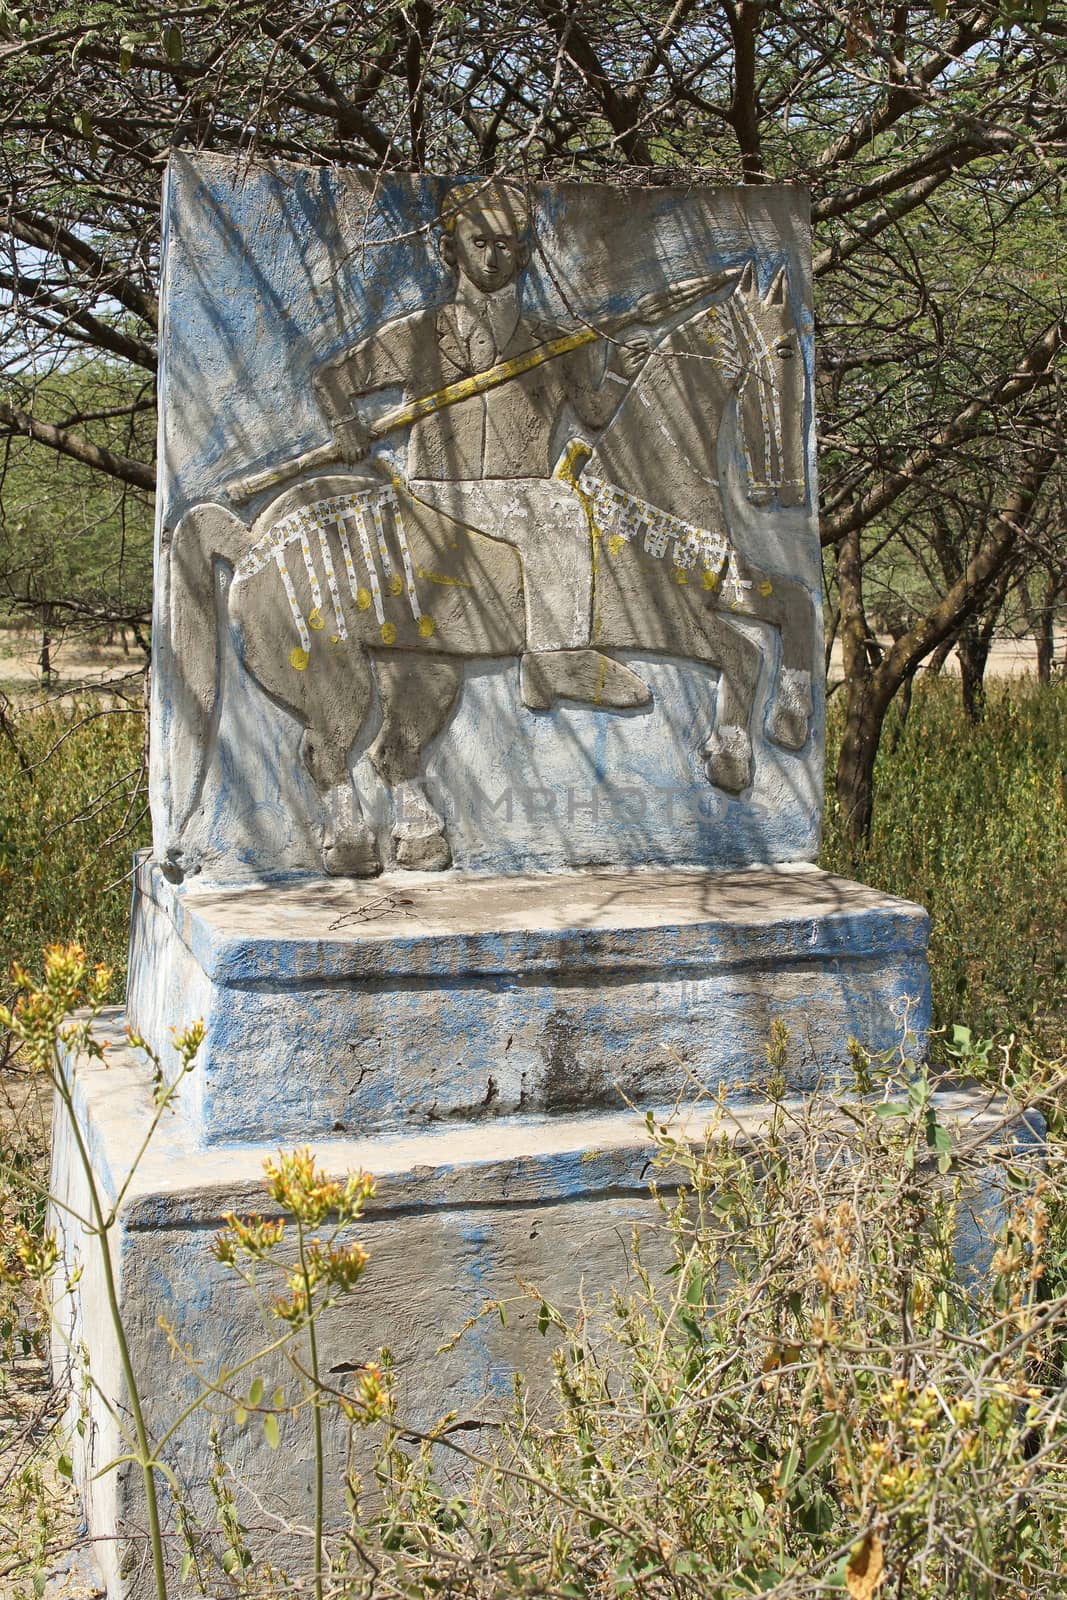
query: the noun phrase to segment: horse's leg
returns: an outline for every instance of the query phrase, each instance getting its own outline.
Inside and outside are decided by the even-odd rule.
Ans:
[[[713,785],[735,795],[750,786],[753,776],[753,756],[750,729],[761,665],[761,652],[758,645],[734,627],[720,614],[707,610],[701,624],[709,646],[707,659],[720,669],[715,728],[704,746],[706,775]]]
[[[322,852],[325,871],[334,876],[369,877],[382,870],[375,837],[362,813],[349,771],[349,754],[369,709],[371,690],[370,667],[364,654],[353,651],[348,660],[349,670],[335,686],[335,692],[323,697],[324,703],[309,712],[309,722],[302,741],[301,754],[326,810]]]
[[[768,736],[783,748],[800,750],[807,741],[813,707],[812,671],[816,647],[814,606],[806,588],[798,581],[776,575],[772,577],[743,562],[741,569],[743,578],[751,585],[743,591],[743,599],[732,610],[778,628],[782,644],[781,666],[772,695],[772,706],[767,725]]]
[[[421,870],[440,870],[450,865],[452,859],[443,821],[427,796],[421,774],[424,748],[442,729],[455,704],[463,678],[462,664],[440,657],[417,657],[401,655],[377,658],[376,665],[382,708],[382,725],[368,752],[373,766],[393,796],[395,820],[393,832],[398,867]]]

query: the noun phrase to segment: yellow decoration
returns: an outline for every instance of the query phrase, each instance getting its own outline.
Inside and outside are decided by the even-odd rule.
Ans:
[[[394,572],[390,578],[389,583],[389,591],[393,596],[397,596],[402,593],[404,585],[403,579],[399,573]]]
[[[718,574],[711,570],[705,569],[703,573],[703,585],[706,590],[717,591],[719,587],[719,578]]]
[[[389,645],[393,644],[396,640],[397,632],[395,625],[390,621],[386,621],[381,626],[381,637],[384,644]]]
[[[759,586],[759,591],[760,595],[766,598],[772,594],[773,590],[773,586],[770,581],[764,580]]]
[[[615,534],[608,537],[607,542],[609,553],[613,557],[617,556],[627,542],[623,535]]]
[[[315,607],[310,614],[308,618],[308,625],[314,630],[318,631],[323,629],[325,625],[319,608]]]
[[[674,575],[676,583],[683,585],[687,583],[688,579],[686,570],[680,567],[675,569]]]
[[[371,607],[372,601],[372,597],[370,591],[364,587],[360,587],[357,592],[356,599],[357,607],[362,611],[366,611]]]
[[[292,649],[289,658],[290,665],[297,671],[305,671],[309,662],[309,653],[301,647],[297,646]]]
[[[418,631],[421,637],[428,638],[432,636],[435,630],[435,626],[433,618],[425,614],[420,617],[418,624]]]
[[[455,586],[469,588],[473,587],[471,583],[460,578],[421,567],[417,569],[419,577],[442,586]]]

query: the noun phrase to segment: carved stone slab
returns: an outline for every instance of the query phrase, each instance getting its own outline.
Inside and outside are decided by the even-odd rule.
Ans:
[[[817,849],[822,775],[821,635],[812,420],[809,232],[806,195],[792,188],[696,189],[514,185],[238,163],[217,156],[175,156],[166,179],[161,443],[151,791],[155,854],[173,881],[225,884],[291,876],[369,877],[385,869],[514,871],[652,863],[720,867],[810,859]]]

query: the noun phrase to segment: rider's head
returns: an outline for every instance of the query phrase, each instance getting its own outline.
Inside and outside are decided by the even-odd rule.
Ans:
[[[511,283],[529,261],[530,251],[527,241],[529,213],[521,191],[511,184],[483,181],[454,185],[446,194],[441,207],[440,222],[443,230],[440,247],[443,259],[484,293],[491,293]]]

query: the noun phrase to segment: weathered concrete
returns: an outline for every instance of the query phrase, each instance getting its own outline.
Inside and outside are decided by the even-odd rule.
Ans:
[[[626,1282],[626,1248],[634,1225],[652,1226],[657,1215],[642,1174],[650,1153],[642,1117],[625,1112],[611,1116],[451,1126],[414,1135],[317,1142],[315,1157],[331,1173],[368,1169],[379,1179],[379,1194],[358,1234],[371,1252],[372,1266],[353,1298],[327,1315],[320,1332],[324,1370],[373,1357],[386,1345],[394,1357],[402,1417],[424,1428],[454,1408],[465,1418],[495,1416],[511,1394],[511,1373],[521,1369],[536,1386],[546,1381],[550,1346],[537,1330],[537,1304],[524,1296],[517,1280],[538,1284],[558,1303],[576,1307],[579,1298]],[[181,1119],[166,1118],[122,1201],[114,1255],[134,1362],[145,1388],[150,1426],[162,1430],[199,1391],[199,1379],[173,1351],[161,1318],[213,1376],[222,1362],[231,1368],[268,1341],[248,1290],[210,1256],[210,1242],[225,1211],[272,1213],[260,1179],[270,1143],[198,1150]],[[127,1465],[97,1478],[92,1474],[122,1451],[114,1423],[99,1400],[90,1400],[91,1426],[72,1442],[77,1477],[113,1599],[148,1592],[136,1573],[145,1518],[136,1474]],[[120,1046],[109,1051],[107,1071],[84,1062],[78,1066],[78,1102],[98,1179],[113,1198],[144,1136],[151,1107],[144,1061]],[[121,1409],[124,1393],[93,1248],[83,1248],[66,1207],[84,1210],[84,1194],[68,1128],[60,1115],[55,1128],[55,1221],[64,1237],[68,1262],[76,1251],[85,1267],[75,1304],[58,1307],[67,1339],[87,1346],[95,1379]],[[254,1425],[242,1429],[226,1413],[216,1419],[225,1452],[266,1509],[306,1528],[310,1513],[311,1452],[307,1417],[284,1423],[283,1447],[274,1453]],[[199,1409],[182,1425],[165,1456],[210,1529],[214,1521],[207,1485],[211,1413]],[[342,1516],[347,1434],[334,1416],[327,1439],[330,1516]],[[495,1315],[478,1324],[448,1353],[436,1350],[490,1299],[498,1296],[510,1302],[506,1328]],[[268,1527],[256,1544],[299,1564],[307,1543],[298,1536],[277,1537]],[[268,1395],[279,1382],[291,1392],[293,1376],[276,1356],[261,1367]],[[119,1576],[124,1559],[135,1562],[129,1584]],[[65,1341],[58,1341],[54,1366],[63,1371]],[[244,1502],[245,1521],[260,1522],[252,1504]]]
[[[193,893],[174,889],[147,860],[137,869],[128,1002],[131,1022],[166,1057],[171,1027],[202,1017],[207,1028],[201,1069],[185,1113],[205,1142],[320,1136],[335,1130],[391,1130],[517,1113],[555,1115],[672,1101],[701,1082],[735,1081],[742,1096],[759,1080],[772,1018],[790,1029],[789,1082],[799,1090],[847,1059],[851,1037],[875,1052],[899,1043],[905,1014],[919,1051],[929,1020],[926,913],[916,906],[805,866],[720,874],[674,869],[475,879],[398,874],[367,885],[328,882]]]
[[[658,1209],[646,1191],[650,1143],[643,1117],[627,1110],[612,1114],[455,1124],[412,1133],[317,1141],[313,1154],[332,1175],[362,1168],[378,1176],[379,1193],[357,1231],[372,1260],[351,1300],[333,1310],[321,1325],[322,1367],[350,1372],[386,1344],[393,1354],[401,1418],[423,1429],[454,1408],[463,1419],[492,1419],[509,1400],[513,1372],[522,1371],[536,1390],[546,1379],[551,1345],[537,1330],[538,1303],[521,1292],[519,1278],[570,1310],[627,1283],[630,1232],[637,1225],[644,1237],[643,1259],[657,1281],[669,1260]],[[199,1148],[181,1119],[167,1117],[121,1201],[114,1255],[134,1364],[143,1384],[151,1428],[161,1430],[200,1392],[199,1378],[171,1349],[172,1336],[213,1378],[222,1362],[231,1368],[267,1342],[250,1293],[211,1256],[209,1244],[224,1212],[273,1214],[260,1179],[270,1143]],[[163,1454],[209,1530],[215,1522],[206,1482],[210,1468],[209,1430],[215,1420],[225,1454],[257,1499],[241,1496],[242,1520],[257,1528],[254,1544],[295,1568],[306,1564],[306,1537],[278,1531],[277,1519],[306,1529],[311,1513],[309,1419],[284,1420],[282,1449],[270,1450],[254,1420],[242,1429],[224,1406],[192,1411]],[[139,1483],[127,1465],[96,1478],[97,1470],[121,1451],[114,1423],[98,1399],[92,1399],[87,1430],[71,1440],[76,1473],[113,1600],[147,1595]],[[108,1050],[108,1067],[84,1061],[77,1066],[77,1103],[99,1180],[113,1198],[139,1148],[151,1113],[144,1061],[120,1044]],[[85,1268],[76,1305],[59,1307],[67,1338],[87,1346],[93,1374],[120,1408],[124,1396],[93,1246],[84,1249],[70,1214],[56,1207],[53,1218],[65,1240],[68,1263],[77,1252]],[[1003,1107],[976,1090],[939,1093],[936,1114],[971,1149],[994,1134],[1020,1151],[1040,1152],[1043,1130],[1034,1122],[1003,1129]],[[989,1230],[989,1210],[1002,1205],[1002,1170],[988,1169],[964,1209],[959,1254],[966,1267]],[[69,1131],[61,1113],[55,1126],[57,1199],[77,1211],[85,1204]],[[346,1433],[331,1416],[326,1443],[331,1518],[342,1518]],[[730,1122],[738,1139],[759,1134],[766,1108],[739,1104]],[[438,1349],[489,1301],[508,1301],[507,1327],[494,1315],[478,1322],[444,1353]],[[291,1393],[293,1377],[275,1356],[259,1367],[268,1395],[279,1382]],[[687,1119],[665,1112],[678,1136],[700,1139],[700,1110]],[[106,1018],[103,1037],[121,1037],[121,1015]],[[180,1558],[168,1502],[166,1509],[174,1565]]]

